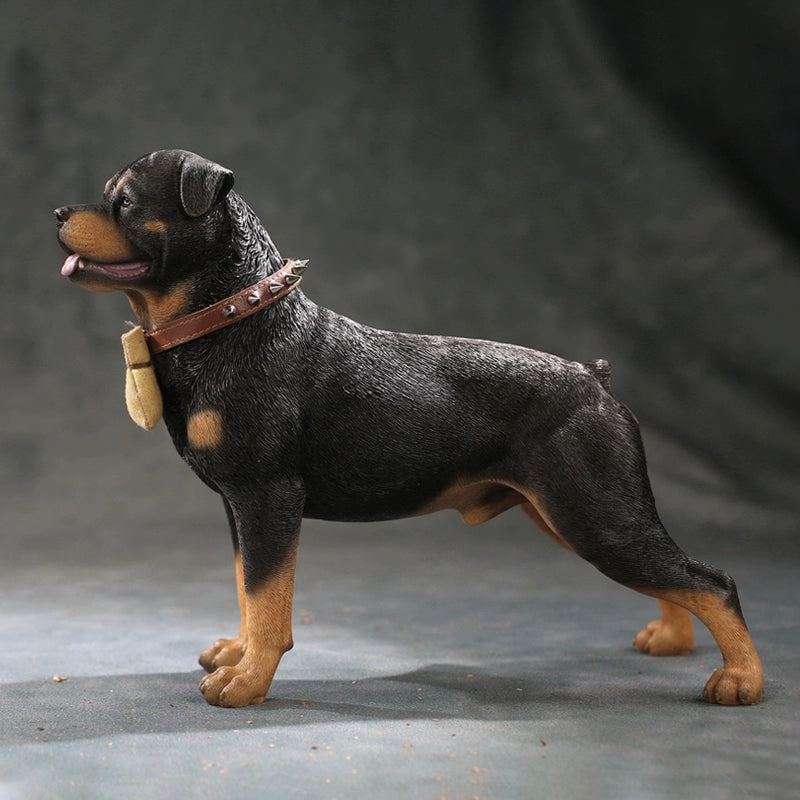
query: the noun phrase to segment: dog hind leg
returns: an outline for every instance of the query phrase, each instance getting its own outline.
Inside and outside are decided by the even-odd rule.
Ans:
[[[573,548],[564,538],[560,536],[549,522],[545,518],[544,514],[533,501],[529,500],[521,504],[521,508],[536,525],[562,547],[574,553]]]
[[[764,680],[762,664],[743,617],[733,579],[720,572],[727,587],[722,593],[682,589],[661,591],[658,596],[661,603],[666,596],[667,602],[681,606],[695,615],[706,625],[720,648],[723,658],[723,666],[712,674],[703,691],[703,697],[707,701],[724,705],[746,705],[759,703],[764,691]],[[656,594],[648,590],[646,594]]]
[[[636,531],[623,528],[596,531],[590,547],[583,536],[577,538],[560,525],[557,530],[575,551],[612,579],[630,588],[658,599],[662,610],[662,619],[648,625],[633,641],[638,650],[656,655],[674,655],[691,652],[693,644],[690,612],[706,625],[720,648],[723,658],[723,667],[712,675],[703,692],[705,700],[725,705],[757,703],[763,695],[764,683],[762,666],[743,617],[734,581],[726,573],[691,559],[678,548],[659,523],[658,527],[644,525]]]
[[[711,676],[702,695],[708,701],[726,705],[757,703],[763,695],[764,681],[761,663],[743,617],[734,581],[724,572],[689,558],[670,537],[658,518],[647,475],[644,454],[635,419],[620,405],[614,410],[575,419],[555,434],[533,465],[536,475],[525,485],[537,487],[535,492],[519,488],[548,524],[575,552],[613,580],[661,601],[662,620],[650,625],[635,638],[637,649],[655,654],[675,654],[692,650],[691,612],[707,626],[721,650],[724,665]]]

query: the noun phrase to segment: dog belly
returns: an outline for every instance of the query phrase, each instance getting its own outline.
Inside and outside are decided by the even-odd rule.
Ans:
[[[511,437],[498,424],[454,425],[424,424],[425,416],[417,416],[407,429],[400,421],[403,415],[397,414],[391,419],[373,420],[373,424],[345,428],[340,436],[333,437],[329,434],[317,447],[308,447],[299,472],[306,492],[305,515],[314,518],[341,521],[377,521],[415,516],[443,508],[482,507],[485,503],[484,496],[493,493],[487,488],[494,479],[509,475],[508,454],[516,448]],[[484,484],[484,489],[462,497],[447,493],[452,486]]]
[[[374,447],[372,440],[362,441],[345,454],[326,449],[305,466],[301,476],[306,492],[305,516],[335,521],[377,521],[418,516],[444,509],[457,509],[468,524],[478,524],[525,500],[514,488],[513,464],[516,447],[507,435],[463,437],[450,431],[429,430],[427,436],[393,440]]]
[[[329,521],[348,522],[374,522],[418,516],[442,491],[441,482],[431,482],[424,484],[415,484],[390,486],[377,484],[368,485],[351,483],[322,486],[308,485],[304,510],[304,517]]]
[[[456,508],[468,524],[479,524],[526,499],[510,487],[521,482],[514,465],[524,461],[529,466],[539,443],[577,407],[604,393],[598,382],[581,365],[517,346],[470,340],[420,336],[378,331],[339,319],[340,328],[328,339],[337,345],[314,374],[312,400],[305,408],[299,467],[307,495],[305,516],[336,521],[375,521],[415,516],[445,508]]]

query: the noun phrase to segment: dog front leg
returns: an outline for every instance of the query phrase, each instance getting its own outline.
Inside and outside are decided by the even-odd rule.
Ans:
[[[214,644],[203,651],[199,658],[200,665],[208,672],[212,672],[222,666],[233,666],[239,663],[244,655],[247,645],[246,608],[246,600],[242,559],[239,544],[239,539],[234,514],[227,500],[223,498],[228,519],[235,552],[235,566],[238,602],[240,613],[240,628],[235,637],[218,639]]]
[[[281,658],[293,646],[291,620],[297,552],[299,540],[299,514],[288,534],[286,527],[271,525],[259,535],[253,528],[253,520],[237,518],[239,534],[244,594],[243,617],[246,634],[246,644],[241,660],[234,665],[222,665],[202,680],[199,689],[210,704],[228,707],[239,707],[264,702]]]
[[[668,656],[685,655],[691,653],[694,648],[694,638],[691,614],[684,608],[662,599],[658,599],[663,618],[650,622],[634,639],[633,644],[638,652],[658,656]]]
[[[240,553],[237,548],[235,559],[235,565],[238,603],[240,611],[240,628],[235,637],[218,639],[214,644],[204,650],[199,657],[199,664],[208,672],[212,672],[222,666],[232,666],[238,664],[244,656],[247,646],[247,618],[242,559]]]

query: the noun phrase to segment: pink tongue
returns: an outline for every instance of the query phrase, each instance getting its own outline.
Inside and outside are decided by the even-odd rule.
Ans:
[[[61,269],[61,275],[67,277],[71,276],[76,271],[79,258],[78,254],[71,254],[66,259]]]
[[[81,257],[77,254],[71,254],[66,259],[61,269],[62,276],[71,277],[83,266],[96,272],[105,273],[110,276],[125,279],[135,278],[148,270],[149,262],[144,261],[136,262],[125,262],[108,264],[86,261],[81,262]]]

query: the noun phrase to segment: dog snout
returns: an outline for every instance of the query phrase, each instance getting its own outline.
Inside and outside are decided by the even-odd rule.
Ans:
[[[70,215],[70,211],[69,207],[64,206],[58,208],[54,210],[54,214],[56,221],[56,223],[59,228],[63,226],[68,219]]]

